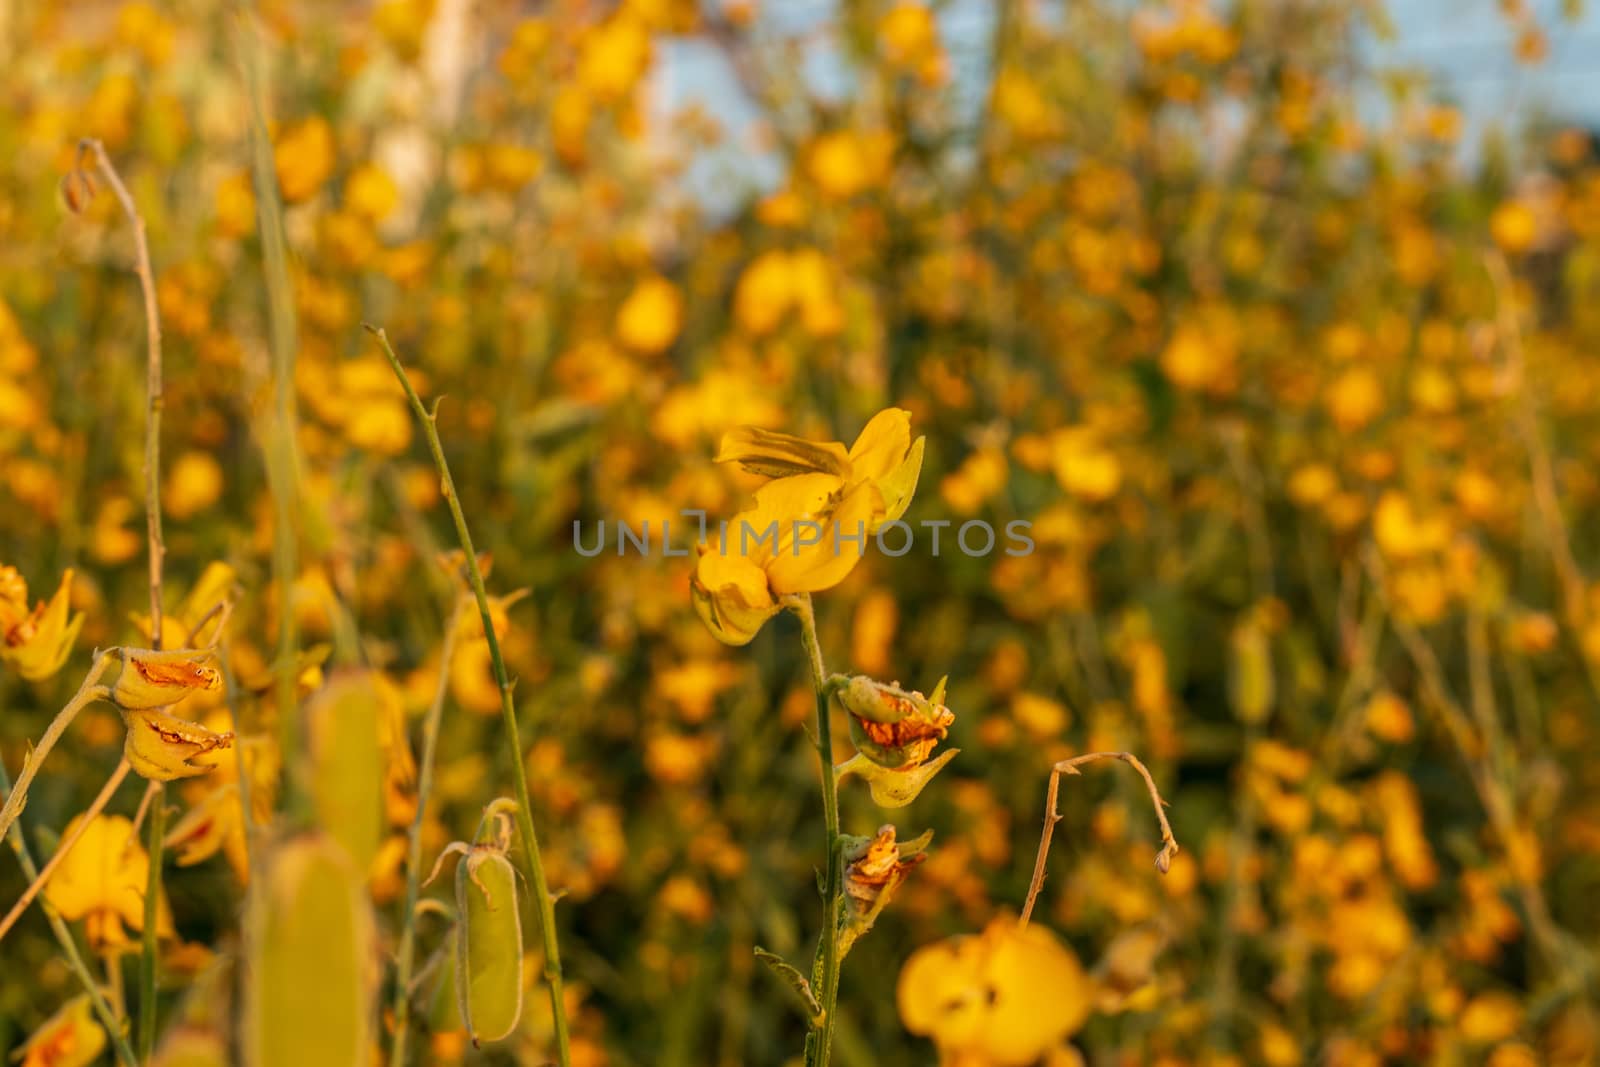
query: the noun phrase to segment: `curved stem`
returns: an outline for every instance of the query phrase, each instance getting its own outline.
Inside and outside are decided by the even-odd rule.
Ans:
[[[406,889],[402,933],[398,955],[394,1009],[395,1027],[390,1060],[392,1067],[402,1067],[405,1063],[411,999],[411,984],[415,947],[415,913],[420,890],[422,836],[432,785],[436,747],[442,712],[449,686],[449,668],[462,615],[464,600],[459,599],[449,616],[442,646],[439,675],[434,695],[424,723],[422,753],[419,761],[417,808],[409,834]]]
[[[32,878],[31,882],[6,916],[0,920],[0,938],[4,937],[47,883],[49,879],[75,846],[93,820],[105,807],[130,770],[129,762],[124,758],[119,763],[100,791],[83,814],[70,834],[63,838],[47,863]]]
[[[1052,767],[1047,793],[1045,821],[1029,889],[1019,921],[1021,927],[1027,926],[1045,878],[1047,855],[1055,824],[1062,819],[1056,807],[1060,778],[1062,774],[1079,775],[1078,766],[1105,759],[1120,760],[1132,766],[1144,780],[1157,816],[1161,831],[1162,845],[1154,864],[1163,875],[1169,869],[1171,858],[1180,850],[1164,812],[1165,804],[1147,768],[1136,756],[1127,752],[1094,752],[1063,760]]]
[[[7,793],[4,807],[0,809],[0,836],[4,836],[18,817],[26,800],[26,793],[41,764],[64,732],[85,706],[109,695],[109,689],[96,683],[110,663],[110,649],[99,653],[79,689],[52,721],[36,746],[28,755],[13,787]]]
[[[147,848],[148,854],[148,873],[145,893],[139,978],[140,982],[138,1033],[138,1046],[141,1063],[149,1063],[153,1051],[156,1033],[157,1013],[157,928],[162,881],[163,846],[166,824],[165,783],[152,781],[147,792],[150,802]]]
[[[539,915],[547,979],[559,1065],[570,1067],[570,1042],[564,1002],[562,970],[554,914],[554,899],[549,891],[534,823],[522,747],[510,682],[493,624],[488,597],[477,556],[437,432],[435,417],[423,405],[381,327],[364,326],[377,338],[421,425],[440,476],[442,493],[450,510],[465,559],[467,575],[475,597],[500,694],[502,717],[510,750],[514,789],[517,802],[516,820]]]
[[[823,926],[819,939],[820,975],[817,993],[822,1010],[817,1027],[808,1038],[806,1064],[810,1067],[826,1067],[829,1061],[835,1020],[840,969],[838,906],[841,890],[837,772],[834,766],[829,699],[831,691],[816,631],[814,611],[809,594],[800,594],[784,599],[785,605],[798,616],[816,697],[817,730],[816,741],[824,812],[826,861]]]

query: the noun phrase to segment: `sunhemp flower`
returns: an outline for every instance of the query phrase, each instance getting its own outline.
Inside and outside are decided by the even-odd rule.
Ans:
[[[910,412],[895,407],[880,412],[871,419],[848,450],[839,442],[815,443],[791,435],[749,426],[735,428],[724,435],[716,462],[733,462],[750,472],[776,480],[804,474],[827,474],[840,480],[840,492],[853,492],[869,484],[879,492],[867,529],[874,534],[883,524],[900,518],[909,505],[919,479],[926,438],[910,439]]]
[[[17,1067],[86,1067],[96,1061],[106,1046],[106,1033],[92,1016],[92,1007],[89,994],[82,994],[69,1001],[35,1031],[14,1055],[21,1060]]]
[[[899,977],[897,999],[902,1022],[913,1033],[930,1037],[937,1044],[942,1065],[980,1063],[996,1067],[1025,1067],[1056,1048],[1083,1025],[1090,1012],[1094,989],[1074,954],[1038,923],[1021,928],[1009,915],[994,919],[982,934],[961,936],[921,947],[906,962]]]
[[[864,553],[866,538],[903,514],[915,490],[921,466],[924,439],[910,440],[909,412],[891,408],[874,417],[849,450],[837,442],[818,444],[785,434],[749,427],[732,430],[724,437],[718,461],[737,463],[750,472],[773,479],[756,492],[755,508],[739,513],[703,546],[692,584],[694,603],[703,620],[718,638],[729,645],[745,645],[778,609],[783,595],[819,592],[835,586],[849,574]]]
[[[67,920],[85,919],[88,940],[97,952],[117,950],[131,944],[126,928],[136,931],[143,930],[145,896],[149,870],[148,855],[135,837],[131,821],[124,816],[96,815],[45,886],[45,897]],[[174,936],[173,921],[164,898],[158,901],[157,935]],[[68,839],[82,820],[82,814],[69,823],[62,836]]]
[[[0,567],[0,660],[14,667],[23,678],[33,681],[49,678],[59,670],[70,653],[84,619],[84,615],[69,616],[72,570],[64,572],[60,585],[48,603],[42,601],[29,610],[27,584],[14,567]]]
[[[233,733],[218,733],[196,723],[178,717],[165,710],[193,693],[215,689],[220,683],[220,673],[214,664],[215,656],[210,650],[184,649],[167,651],[121,649],[122,668],[110,692],[110,700],[121,709],[126,728],[125,755],[134,770],[148,779],[165,781],[204,774],[214,768],[208,763],[194,763],[194,757],[232,746]]]

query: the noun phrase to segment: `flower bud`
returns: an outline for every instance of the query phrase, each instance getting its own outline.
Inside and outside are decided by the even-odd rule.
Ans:
[[[215,667],[215,653],[209,650],[185,649],[166,651],[124,648],[120,650],[122,668],[110,694],[111,701],[125,711],[161,708],[175,704],[194,692],[216,689],[221,683],[220,671]]]

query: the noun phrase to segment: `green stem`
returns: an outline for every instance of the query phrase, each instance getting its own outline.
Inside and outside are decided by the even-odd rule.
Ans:
[[[267,301],[274,411],[265,443],[265,456],[274,521],[272,568],[278,608],[278,629],[274,676],[285,809],[298,814],[306,803],[299,787],[299,733],[296,648],[298,638],[292,603],[292,588],[298,565],[296,544],[298,467],[294,370],[298,342],[293,293],[272,145],[266,128],[263,45],[260,34],[250,26],[241,45],[252,112],[252,165]]]
[[[377,338],[421,425],[440,476],[441,491],[449,507],[465,559],[466,570],[476,601],[501,697],[502,717],[510,751],[517,811],[516,820],[539,915],[558,1061],[561,1067],[570,1067],[569,1035],[563,995],[563,980],[554,915],[554,900],[549,891],[534,823],[522,747],[510,682],[493,624],[487,592],[469,531],[437,432],[436,412],[426,410],[381,327],[364,326]]]
[[[823,1009],[817,1026],[807,1041],[807,1067],[828,1067],[835,1021],[840,968],[838,906],[841,893],[837,780],[831,735],[830,690],[817,636],[813,606],[808,593],[786,599],[786,604],[799,618],[816,696],[817,732],[816,740],[824,812],[826,869],[825,877],[823,927],[819,936],[820,976],[818,999]]]
[[[149,1063],[153,1051],[157,1026],[157,927],[162,880],[163,849],[166,824],[165,785],[152,781],[147,846],[149,863],[144,905],[140,970],[140,986],[138,1040],[140,1062]]]
[[[412,973],[415,947],[415,913],[420,890],[422,835],[431,791],[438,733],[449,682],[449,669],[462,614],[463,600],[458,600],[449,617],[442,647],[439,675],[433,700],[424,723],[422,753],[419,761],[417,808],[409,835],[406,890],[401,941],[398,954],[394,1009],[395,1028],[390,1060],[392,1067],[404,1067],[410,1014]]]
[[[122,1023],[104,995],[80,952],[69,927],[49,901],[45,900],[41,906],[70,967],[81,983],[112,1044],[117,1060],[125,1067],[137,1067],[138,1061],[125,1036]],[[17,855],[22,872],[30,884],[38,878],[38,869],[23,835],[20,823],[13,823],[10,828],[9,843]],[[11,783],[2,761],[0,764],[0,788],[10,792]]]

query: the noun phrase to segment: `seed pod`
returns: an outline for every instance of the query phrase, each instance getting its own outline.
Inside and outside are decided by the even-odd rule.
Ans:
[[[319,823],[344,847],[358,870],[367,871],[378,851],[382,835],[384,766],[380,738],[381,697],[374,676],[366,671],[339,675],[313,697],[306,709],[312,764],[311,786]]]
[[[455,981],[459,1014],[476,1047],[481,1041],[499,1041],[515,1029],[522,1010],[523,944],[515,872],[503,850],[491,845],[474,845],[457,867],[455,889],[458,914]]]
[[[1238,624],[1230,637],[1229,692],[1234,712],[1241,721],[1250,724],[1259,724],[1270,714],[1275,700],[1275,681],[1271,650],[1271,638],[1265,626],[1252,616]]]
[[[457,932],[453,927],[446,935],[440,952],[444,955],[437,962],[436,976],[427,1014],[429,1028],[435,1033],[455,1031],[463,1029],[455,980],[455,961],[457,954]]]
[[[363,874],[350,861],[344,849],[328,835],[313,831],[280,844],[270,855],[262,889],[256,894],[248,927],[250,963],[243,1057],[248,1067],[342,1067],[367,1061],[371,1040],[370,1021],[375,980],[373,924]]]

